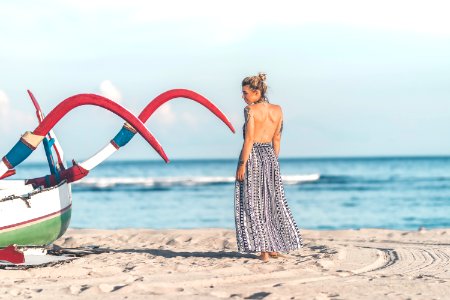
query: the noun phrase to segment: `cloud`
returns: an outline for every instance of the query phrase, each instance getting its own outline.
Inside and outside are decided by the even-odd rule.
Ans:
[[[104,80],[100,85],[100,89],[101,95],[109,99],[113,100],[118,103],[120,103],[122,99],[122,97],[120,91],[114,86],[110,80]]]
[[[201,28],[207,28],[215,33],[214,38],[220,41],[229,41],[242,38],[259,28],[268,28],[272,26],[296,26],[313,23],[330,24],[339,24],[352,26],[405,31],[438,35],[450,36],[450,19],[447,14],[450,9],[450,2],[442,0],[399,0],[395,1],[389,0],[370,1],[350,0],[337,1],[333,0],[300,1],[286,0],[273,1],[253,0],[244,1],[233,0],[220,2],[204,0],[195,0],[191,1],[177,0],[155,2],[140,0],[120,1],[116,0],[110,1],[103,0],[85,1],[66,0],[65,3],[82,13],[92,14],[105,12],[122,15],[130,24],[157,23],[164,22],[168,24],[201,24]]]
[[[412,33],[442,38],[450,38],[450,19],[447,14],[450,9],[450,2],[439,0],[395,0],[364,1],[358,0],[327,0],[305,1],[281,0],[275,1],[253,0],[242,1],[232,0],[222,2],[202,0],[187,1],[183,0],[154,1],[134,0],[125,1],[115,0],[102,0],[82,1],[72,0],[51,1],[28,2],[25,9],[22,1],[0,3],[0,26],[15,29],[2,36],[2,50],[8,57],[21,56],[32,57],[38,59],[51,53],[51,57],[65,59],[67,52],[77,51],[77,55],[93,56],[100,46],[90,47],[88,52],[82,45],[97,40],[99,32],[107,34],[106,39],[115,40],[119,37],[127,42],[132,42],[146,35],[157,43],[162,41],[166,43],[169,36],[171,40],[214,46],[221,46],[236,43],[249,38],[256,33],[261,35],[272,30],[294,29],[303,26],[316,25],[328,28],[336,26],[347,26],[352,28]],[[87,41],[76,46],[72,44],[72,40]],[[33,52],[28,51],[28,44],[33,44]],[[60,25],[54,28],[50,25],[56,23]],[[120,49],[125,45],[113,45]],[[64,29],[64,35],[59,31]]]
[[[37,125],[37,121],[33,116],[17,110],[11,107],[9,99],[7,95],[4,91],[0,90],[0,132],[7,133],[11,131],[15,127],[19,127],[21,132],[25,126],[26,130],[31,130],[31,127]],[[17,134],[16,132],[13,134]]]
[[[174,111],[170,103],[165,103],[157,109],[152,117],[157,123],[164,125],[172,125],[176,123],[179,126],[183,126],[192,128],[194,127],[198,127],[201,116],[196,115],[192,112],[186,111]]]
[[[3,120],[3,117],[7,115],[9,108],[9,100],[5,92],[0,90],[0,118],[1,116]]]
[[[158,108],[154,114],[154,117],[157,122],[167,125],[172,124],[176,121],[176,115],[171,106],[168,102],[164,104]]]
[[[183,112],[181,115],[181,119],[187,124],[192,127],[194,127],[198,125],[198,121],[199,117],[189,112]]]

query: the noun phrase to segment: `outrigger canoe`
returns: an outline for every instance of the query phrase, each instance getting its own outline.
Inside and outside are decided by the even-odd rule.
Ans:
[[[156,109],[169,100],[182,97],[196,101],[207,108],[227,125],[231,131],[235,132],[231,123],[221,111],[209,100],[197,93],[184,89],[174,89],[161,94],[150,102],[137,117],[118,104],[104,97],[92,94],[82,94],[73,96],[60,103],[45,117],[32,93],[28,91],[36,110],[39,124],[33,132],[26,132],[17,143],[0,161],[0,249],[0,260],[4,260],[18,263],[15,245],[22,246],[42,246],[49,245],[64,234],[70,223],[72,207],[71,183],[83,178],[94,168],[111,155],[125,145],[138,133],[151,145],[167,163],[168,159],[160,144],[146,128],[143,123],[147,121]],[[79,164],[74,161],[72,167],[66,168],[64,161],[62,149],[52,129],[64,115],[76,107],[83,105],[93,105],[102,107],[123,118],[126,122],[115,137],[102,149],[85,161]],[[1,180],[15,174],[15,167],[25,160],[38,146],[43,142],[51,174],[41,177],[22,180]]]

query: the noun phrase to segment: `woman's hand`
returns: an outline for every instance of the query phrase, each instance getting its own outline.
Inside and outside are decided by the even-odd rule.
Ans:
[[[236,174],[236,180],[241,181],[245,180],[244,179],[245,171],[245,167],[244,165],[240,165],[237,169]]]

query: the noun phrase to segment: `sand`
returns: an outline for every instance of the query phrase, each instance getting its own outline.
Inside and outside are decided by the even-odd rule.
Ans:
[[[236,252],[235,234],[233,230],[219,229],[166,230],[128,229],[118,230],[71,229],[55,243],[63,249],[83,249],[87,246],[98,245],[97,254],[90,254],[61,264],[24,270],[0,270],[0,299],[222,299],[450,299],[450,229],[406,231],[371,229],[331,231],[303,231],[305,247],[282,258],[272,259],[267,264],[257,260],[253,254],[241,254]]]

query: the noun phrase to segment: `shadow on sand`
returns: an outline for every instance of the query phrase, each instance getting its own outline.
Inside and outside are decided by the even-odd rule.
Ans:
[[[144,248],[138,249],[119,249],[101,248],[97,246],[91,246],[72,248],[66,248],[55,245],[53,245],[53,249],[49,250],[54,255],[71,255],[79,257],[92,254],[111,253],[133,253],[148,254],[161,257],[168,258],[181,257],[188,258],[192,257],[205,258],[219,259],[226,258],[248,258],[253,259],[259,257],[253,254],[248,254],[236,252],[218,251],[209,251],[205,252],[197,251],[190,252],[186,251],[176,251],[160,249],[148,249]]]

